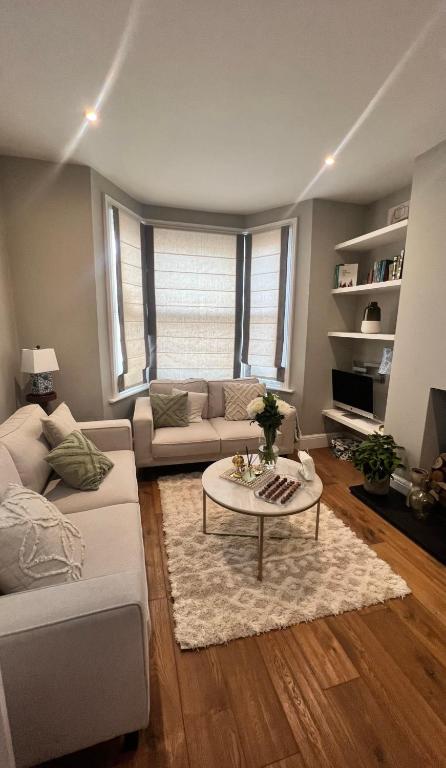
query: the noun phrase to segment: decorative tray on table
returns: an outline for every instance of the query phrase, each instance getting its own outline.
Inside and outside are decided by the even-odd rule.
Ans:
[[[295,494],[302,485],[302,482],[293,476],[287,475],[282,475],[276,474],[273,470],[272,476],[265,478],[266,482],[262,483],[261,487],[254,490],[254,495],[261,500],[270,503],[283,507],[294,498]]]
[[[246,470],[240,474],[235,468],[229,468],[221,474],[221,477],[252,490],[259,488],[266,482],[273,477],[275,473],[274,470],[268,469],[264,469],[261,474],[255,474],[254,472],[248,473]]]

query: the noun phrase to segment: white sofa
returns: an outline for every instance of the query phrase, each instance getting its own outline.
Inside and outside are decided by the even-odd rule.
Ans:
[[[78,525],[86,544],[83,575],[80,581],[0,596],[0,661],[17,768],[33,765],[123,734],[133,733],[147,726],[149,715],[148,647],[150,627],[145,566],[131,428],[127,420],[82,423],[78,427],[113,460],[114,466],[97,491],[81,492],[68,487],[58,478],[49,476],[49,465],[43,460],[49,448],[42,433],[41,418],[44,414],[38,405],[23,407],[0,426],[0,489],[10,482],[19,482],[43,494]]]
[[[193,379],[180,381],[168,380],[153,380],[150,385],[150,393],[170,394],[173,387],[192,392],[200,392],[208,395],[202,422],[190,424],[186,427],[172,427],[154,428],[150,397],[142,397],[136,399],[133,422],[135,458],[137,467],[144,467],[212,461],[244,450],[257,451],[263,430],[256,424],[250,424],[249,420],[237,421],[226,421],[225,416],[224,384],[230,382],[258,382],[257,378],[252,377],[248,379],[215,380]],[[293,453],[296,423],[296,411],[292,407],[282,423],[277,441],[280,453],[285,455]]]

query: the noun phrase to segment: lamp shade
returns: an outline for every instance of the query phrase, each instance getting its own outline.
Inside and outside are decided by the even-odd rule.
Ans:
[[[42,349],[39,348],[35,349],[21,349],[21,371],[34,374],[49,372],[59,370],[58,364],[54,349],[50,348]]]

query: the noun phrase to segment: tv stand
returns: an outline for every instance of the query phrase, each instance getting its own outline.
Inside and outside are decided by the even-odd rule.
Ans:
[[[330,409],[326,409],[322,411],[323,416],[344,426],[354,431],[364,435],[369,435],[380,430],[383,426],[382,422],[372,419],[364,417],[354,413],[348,412],[338,408],[334,408]]]

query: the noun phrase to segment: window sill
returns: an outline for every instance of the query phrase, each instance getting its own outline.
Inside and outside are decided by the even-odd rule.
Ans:
[[[108,403],[113,404],[120,401],[138,394],[145,391],[149,389],[149,384],[145,383],[119,393],[109,398]]]
[[[280,387],[279,385],[270,385],[266,384],[266,387],[268,391],[276,392],[280,393],[289,394],[294,394],[295,390],[284,387]]]

